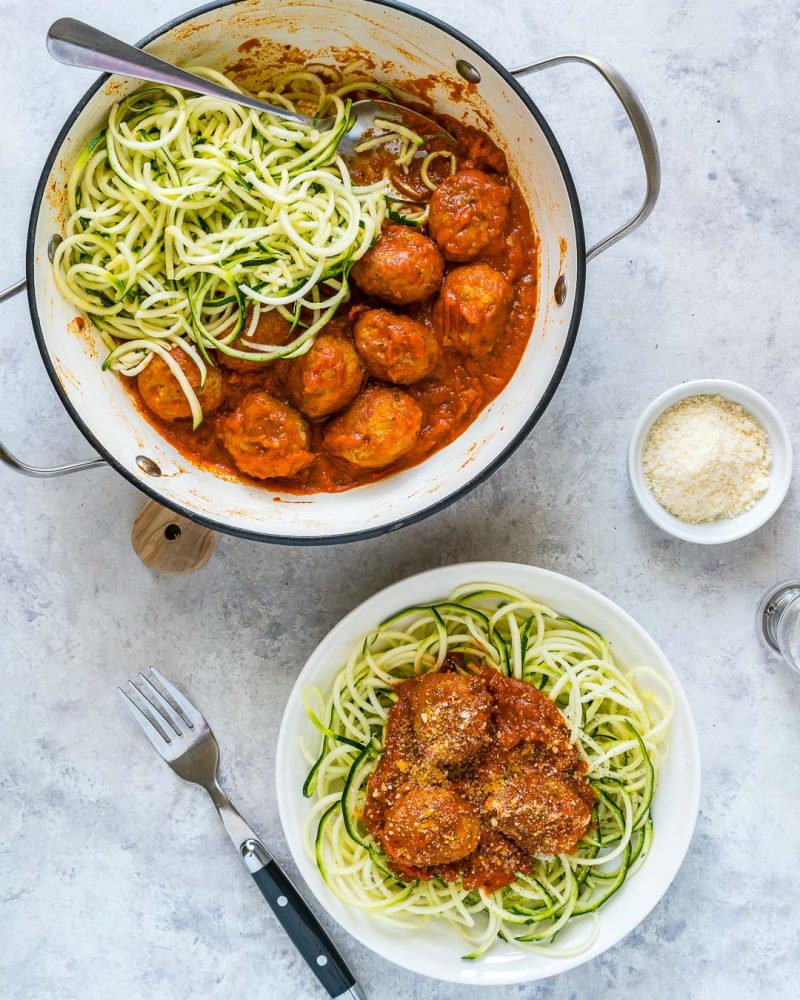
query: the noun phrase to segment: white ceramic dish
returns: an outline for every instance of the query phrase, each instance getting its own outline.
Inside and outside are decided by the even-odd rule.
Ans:
[[[308,59],[329,62],[363,51],[374,64],[374,78],[388,83],[423,77],[437,80],[430,96],[437,109],[482,128],[488,119],[535,220],[539,252],[536,317],[529,342],[513,379],[456,440],[417,466],[343,494],[295,495],[275,492],[217,475],[187,460],[143,417],[118,379],[102,373],[99,360],[106,353],[96,330],[75,336],[75,309],[58,292],[48,258],[49,240],[62,232],[67,174],[87,142],[107,120],[111,104],[141,85],[136,81],[118,76],[98,80],[71,113],[55,143],[42,173],[32,209],[26,262],[29,303],[37,342],[50,377],[69,414],[96,450],[121,474],[159,503],[215,529],[253,539],[298,544],[345,541],[372,536],[428,516],[468,492],[502,463],[529,432],[549,402],[564,371],[575,340],[582,307],[586,261],[635,228],[651,211],[659,191],[659,159],[653,131],[638,98],[610,65],[585,55],[561,56],[534,65],[537,70],[567,62],[591,66],[607,80],[631,117],[647,169],[647,196],[639,212],[613,235],[586,252],[580,209],[567,164],[548,125],[520,83],[488,53],[456,31],[425,12],[387,0],[216,0],[180,16],[144,38],[140,47],[175,64],[202,64],[222,69],[242,59],[241,46],[252,47],[253,39],[301,50]],[[18,470],[31,472],[0,446],[0,459]],[[464,62],[481,83],[467,87],[462,76]]]
[[[613,946],[641,922],[664,894],[682,863],[692,837],[698,810],[700,783],[699,747],[690,707],[676,674],[657,644],[627,613],[587,585],[546,570],[513,563],[483,562],[448,566],[410,577],[379,592],[346,616],[321,642],[298,677],[286,707],[279,734],[276,760],[278,808],[283,829],[299,870],[319,902],[342,927],[377,954],[411,971],[464,985],[512,984],[542,979],[583,964]],[[301,795],[307,768],[297,745],[301,736],[313,747],[315,732],[303,707],[303,693],[310,683],[328,688],[354,644],[386,617],[406,606],[444,598],[455,587],[473,581],[492,581],[515,587],[604,633],[616,657],[625,667],[648,663],[667,677],[675,693],[676,707],[670,738],[670,751],[664,763],[653,803],[655,834],[652,850],[641,870],[602,908],[600,936],[586,952],[567,958],[518,951],[499,943],[478,961],[463,961],[465,943],[453,929],[431,922],[420,930],[405,932],[340,902],[326,887],[316,867],[303,851],[301,829],[311,801]],[[570,941],[569,927],[559,943]]]
[[[671,388],[656,398],[641,414],[632,432],[628,452],[628,471],[632,489],[644,513],[660,528],[678,538],[701,544],[715,544],[737,540],[755,531],[770,519],[784,500],[791,482],[793,462],[791,442],[787,428],[780,414],[764,397],[744,385],[731,381],[716,379],[701,379],[687,382]],[[659,504],[646,483],[642,465],[645,446],[651,428],[660,414],[679,401],[692,396],[717,394],[739,404],[759,421],[768,435],[772,457],[772,468],[769,488],[763,497],[749,510],[735,517],[704,524],[687,524],[670,513]]]

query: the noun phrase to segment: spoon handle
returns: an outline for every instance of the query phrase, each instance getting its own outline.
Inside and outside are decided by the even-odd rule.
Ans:
[[[282,118],[305,124],[313,124],[313,118],[270,105],[192,74],[82,22],[72,18],[62,18],[52,24],[47,34],[47,49],[54,59],[67,65],[122,75],[145,81],[167,85],[221,99],[262,112],[269,112]]]

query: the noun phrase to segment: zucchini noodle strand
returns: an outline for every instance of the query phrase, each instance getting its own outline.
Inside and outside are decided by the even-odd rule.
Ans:
[[[333,67],[312,66],[274,76],[257,97],[287,109],[334,120],[329,128],[299,124],[210,97],[186,94],[174,87],[147,85],[112,106],[106,126],[92,138],[72,169],[67,186],[68,219],[52,267],[61,294],[90,318],[109,351],[104,367],[133,378],[157,355],[166,360],[178,346],[197,364],[203,381],[211,349],[258,363],[301,356],[348,295],[348,271],[378,237],[386,212],[387,180],[357,187],[336,148],[351,123],[349,95],[372,91],[393,98],[390,87],[365,79],[356,65],[341,71]],[[234,344],[243,331],[252,336],[261,311],[277,309],[294,324],[288,344],[259,344],[244,351]],[[384,121],[384,135],[400,144],[399,162],[422,144],[420,136],[401,124]],[[203,419],[197,396],[174,360],[169,365],[189,401],[195,426]],[[241,93],[232,80],[215,70],[195,65],[189,71]]]

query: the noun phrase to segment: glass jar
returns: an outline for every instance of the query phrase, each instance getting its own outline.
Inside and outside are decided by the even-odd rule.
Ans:
[[[800,674],[800,580],[789,580],[774,586],[763,595],[759,603],[756,616],[756,630],[763,644],[769,651],[782,657],[787,664]]]

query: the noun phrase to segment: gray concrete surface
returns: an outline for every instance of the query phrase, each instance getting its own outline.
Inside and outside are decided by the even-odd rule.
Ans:
[[[0,468],[2,609],[0,675],[0,996],[6,1000],[284,999],[321,996],[310,974],[250,885],[202,793],[179,782],[155,758],[118,703],[115,685],[151,662],[160,665],[204,706],[224,749],[223,777],[233,796],[282,861],[289,859],[274,806],[273,754],[282,709],[299,666],[329,627],[372,591],[409,573],[452,561],[485,558],[526,561],[576,576],[619,602],[661,642],[683,679],[696,715],[705,763],[701,817],[687,861],[665,899],[628,939],[589,965],[537,985],[494,991],[500,998],[787,998],[797,996],[800,851],[796,817],[800,800],[800,678],[763,654],[755,641],[752,612],[764,586],[800,571],[796,492],[769,525],[748,539],[719,548],[692,547],[666,537],[646,521],[629,494],[623,458],[631,422],[654,395],[680,380],[703,376],[731,377],[762,391],[780,408],[798,442],[800,242],[798,13],[795,2],[625,0],[597,3],[431,0],[424,6],[474,37],[509,64],[573,49],[609,58],[636,86],[660,136],[664,171],[663,199],[646,227],[591,265],[578,348],[554,401],[528,441],[490,481],[449,511],[381,540],[323,549],[269,547],[225,538],[204,573],[181,579],[155,578],[139,564],[128,543],[130,523],[144,499],[110,470],[48,483],[23,480]],[[39,170],[60,124],[89,79],[52,63],[44,49],[45,28],[57,15],[78,14],[133,40],[182,10],[187,0],[145,0],[129,5],[1,0],[0,109],[0,286],[21,277],[27,216]],[[640,197],[639,165],[621,112],[590,71],[563,67],[529,84],[565,149],[580,191],[590,240],[611,229]],[[0,425],[5,443],[33,462],[75,459],[88,451],[49,386],[34,344],[24,300],[1,306]],[[341,944],[372,999],[453,1000],[463,992],[391,967],[340,933]]]

